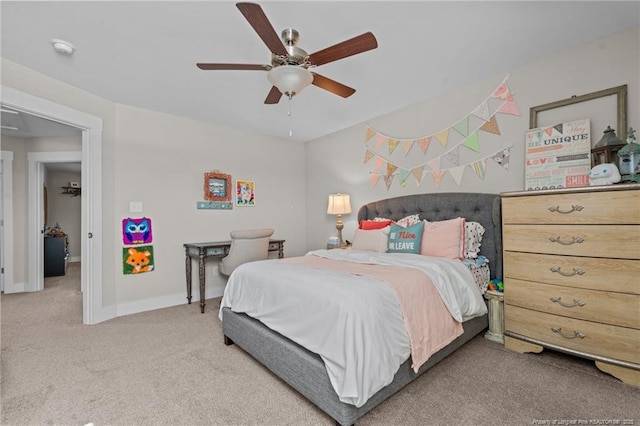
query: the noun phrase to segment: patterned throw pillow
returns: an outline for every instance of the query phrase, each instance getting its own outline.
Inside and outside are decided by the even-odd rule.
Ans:
[[[473,259],[477,258],[480,251],[481,242],[483,234],[485,233],[485,229],[480,223],[472,221],[468,221],[465,225],[465,258]]]
[[[421,249],[421,243],[424,225],[422,221],[410,226],[405,227],[395,224],[390,224],[387,253],[412,253],[419,254]]]
[[[405,227],[413,225],[418,223],[422,221],[419,217],[419,214],[414,214],[402,218],[394,222],[395,223],[400,226]],[[389,221],[391,220],[387,218],[377,217],[372,220],[377,222],[382,221]]]
[[[395,223],[403,227],[409,227],[416,224],[420,223],[421,221],[418,214],[413,214],[415,215],[410,215],[398,220]]]

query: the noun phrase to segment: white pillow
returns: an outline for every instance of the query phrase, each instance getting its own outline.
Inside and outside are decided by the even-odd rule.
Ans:
[[[373,230],[367,230],[357,229],[354,238],[352,245],[352,249],[357,250],[362,250],[385,253],[387,249],[389,226],[385,227],[385,228]]]

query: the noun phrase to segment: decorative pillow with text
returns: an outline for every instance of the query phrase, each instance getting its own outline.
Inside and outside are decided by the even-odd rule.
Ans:
[[[419,254],[421,250],[421,243],[424,226],[422,221],[411,226],[405,227],[395,224],[390,224],[387,253],[410,253]]]

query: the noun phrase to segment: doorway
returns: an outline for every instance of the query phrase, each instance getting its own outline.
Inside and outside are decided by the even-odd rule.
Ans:
[[[83,291],[83,324],[94,324],[117,316],[114,308],[109,309],[102,306],[102,148],[102,119],[8,87],[0,85],[2,93],[1,106],[77,128],[82,131],[81,174],[81,185],[84,189],[81,204],[81,279]],[[30,253],[43,253],[42,228],[42,186],[28,192],[28,244]],[[35,256],[28,269],[28,281],[30,287],[36,290],[39,280],[43,280],[43,256]],[[35,157],[29,164],[29,176],[33,174],[36,182],[43,167],[43,159]],[[32,178],[28,185],[32,186]]]

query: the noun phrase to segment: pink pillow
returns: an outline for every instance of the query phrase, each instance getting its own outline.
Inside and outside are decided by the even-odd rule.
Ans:
[[[465,254],[465,218],[456,218],[450,220],[431,222],[425,221],[420,254],[424,255],[454,259],[463,259]]]

